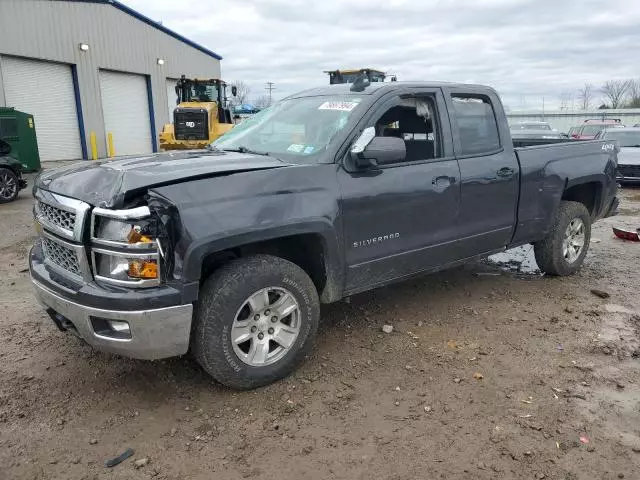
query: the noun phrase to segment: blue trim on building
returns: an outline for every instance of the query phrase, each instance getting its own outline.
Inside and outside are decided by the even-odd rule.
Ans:
[[[151,76],[147,75],[146,76],[147,89],[148,97],[149,115],[151,126],[152,148],[153,152],[158,152],[157,133],[155,123],[154,103],[153,100],[152,89]]]
[[[83,116],[82,106],[80,94],[79,83],[77,71],[77,67],[75,64],[71,64],[72,78],[76,106],[76,110],[79,129],[81,146],[82,156],[84,160],[88,160],[88,155],[86,139],[85,132],[85,128]]]
[[[182,42],[218,60],[222,60],[223,57],[212,51],[196,43],[153,20],[136,11],[120,2],[116,0],[66,0],[71,1],[90,3],[96,3],[109,4],[145,23]]]

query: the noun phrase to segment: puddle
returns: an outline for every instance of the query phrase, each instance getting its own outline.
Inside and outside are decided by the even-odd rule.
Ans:
[[[532,245],[525,245],[489,256],[486,263],[507,272],[530,275],[542,275],[542,274],[536,262],[534,254],[534,250]]]

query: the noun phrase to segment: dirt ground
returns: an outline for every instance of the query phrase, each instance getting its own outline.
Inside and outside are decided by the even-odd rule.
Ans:
[[[591,249],[582,272],[571,278],[546,278],[532,272],[528,248],[489,263],[479,263],[353,297],[351,302],[322,307],[322,323],[313,354],[292,377],[257,391],[238,393],[217,385],[186,357],[158,362],[136,361],[96,352],[73,337],[59,332],[33,299],[25,259],[34,235],[31,217],[32,202],[27,191],[13,204],[0,206],[0,477],[4,479],[366,479],[640,479],[640,244],[614,239],[610,228],[614,224],[640,228],[640,189],[622,190],[621,215],[595,224]],[[103,463],[129,448],[135,450],[134,456],[110,470]],[[596,288],[611,294],[604,300],[590,292]],[[381,333],[382,324],[394,325],[393,334]],[[135,460],[148,459],[147,464],[136,469]]]

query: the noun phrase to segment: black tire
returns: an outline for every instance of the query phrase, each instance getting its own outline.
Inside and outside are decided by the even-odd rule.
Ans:
[[[591,232],[591,216],[583,203],[570,201],[561,201],[556,214],[553,225],[545,238],[534,245],[535,258],[540,269],[546,274],[556,276],[565,276],[575,274],[581,267],[589,247]],[[563,244],[568,226],[575,219],[580,219],[584,225],[584,245],[578,256],[572,262],[565,257],[563,250]]]
[[[4,190],[0,190],[0,200],[0,204],[8,203],[13,201],[17,198],[20,189],[18,176],[11,170],[7,168],[0,168],[0,189],[4,187],[4,182],[11,182],[13,189],[8,196],[3,195]]]
[[[192,348],[196,359],[206,372],[219,382],[229,387],[242,390],[256,388],[271,383],[288,375],[300,364],[310,347],[319,323],[320,307],[317,291],[309,276],[297,265],[281,258],[267,255],[257,255],[231,261],[212,274],[205,282],[202,288],[196,311],[192,343]],[[249,297],[259,290],[270,287],[284,288],[294,296],[299,306],[300,329],[297,337],[283,357],[271,364],[257,367],[243,362],[234,350],[231,338],[231,330],[238,312]]]

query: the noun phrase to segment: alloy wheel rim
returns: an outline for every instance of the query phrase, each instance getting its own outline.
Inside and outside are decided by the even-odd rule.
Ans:
[[[586,239],[585,234],[585,226],[583,221],[579,218],[574,218],[567,227],[563,241],[563,255],[565,260],[569,263],[574,263],[581,254],[584,248]]]
[[[14,178],[7,173],[3,173],[5,174],[0,174],[0,196],[4,199],[11,199],[15,194],[17,188],[17,184]]]
[[[253,367],[262,367],[273,364],[283,357],[290,351],[300,332],[301,320],[301,313],[299,304],[291,292],[281,287],[266,287],[255,292],[246,299],[236,313],[230,335],[234,353],[244,363]]]

